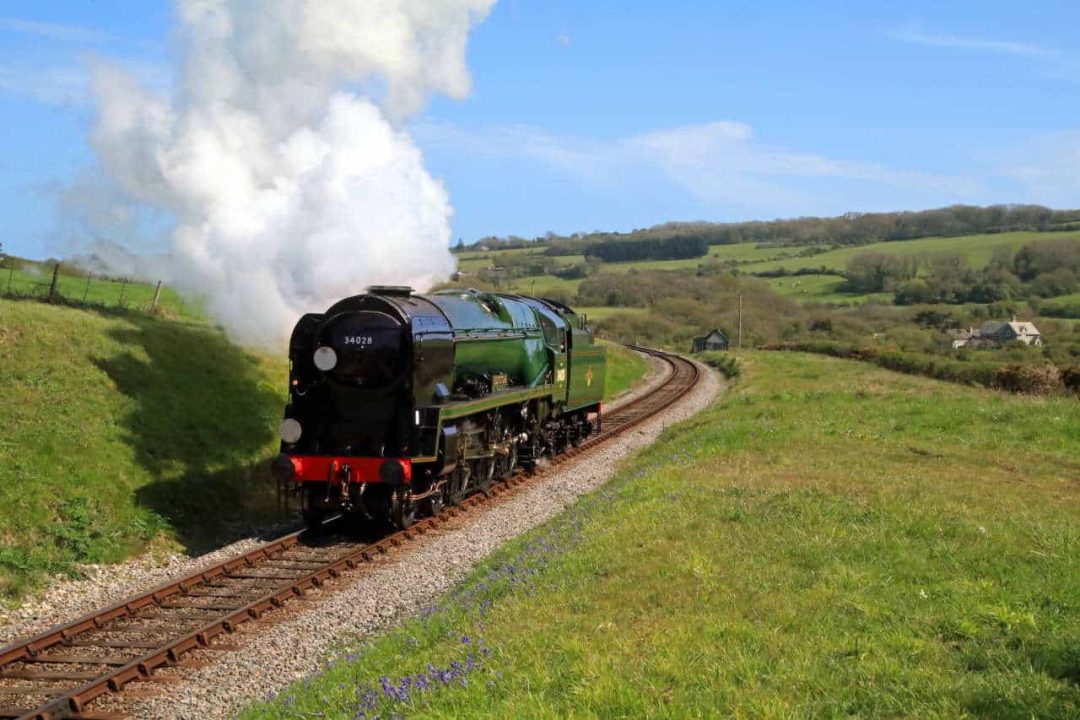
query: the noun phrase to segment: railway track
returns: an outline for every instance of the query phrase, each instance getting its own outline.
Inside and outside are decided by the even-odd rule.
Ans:
[[[125,717],[122,713],[93,711],[94,701],[107,695],[153,693],[155,685],[183,679],[177,675],[157,672],[165,668],[197,667],[202,664],[185,657],[193,650],[229,650],[230,646],[221,642],[241,625],[256,620],[307,591],[414,540],[532,480],[535,475],[521,473],[404,530],[371,542],[311,540],[301,531],[290,533],[245,553],[69,622],[0,648],[0,718],[110,720]],[[635,350],[658,357],[671,368],[667,379],[653,390],[603,415],[602,431],[552,461],[557,464],[629,430],[682,397],[698,382],[698,367],[683,358],[632,345]]]

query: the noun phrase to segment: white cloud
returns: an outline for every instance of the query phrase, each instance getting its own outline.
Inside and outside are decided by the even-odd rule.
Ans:
[[[926,32],[917,23],[894,29],[888,33],[892,39],[916,45],[954,49],[979,51],[1019,56],[1045,58],[1057,55],[1056,51],[1037,44]]]
[[[980,183],[968,177],[901,170],[881,164],[795,151],[758,140],[751,125],[733,121],[718,121],[645,132],[609,140],[562,136],[527,126],[497,127],[474,131],[446,124],[423,123],[413,129],[424,146],[475,156],[525,158],[560,169],[582,183],[606,190],[617,190],[631,182],[645,181],[675,186],[711,209],[747,214],[822,212],[826,208],[847,202],[845,190],[854,187],[869,188],[888,198],[891,190],[904,190],[907,195],[927,196],[927,201],[942,203],[970,200],[980,193]]]
[[[90,44],[103,42],[109,39],[108,35],[95,29],[82,26],[45,22],[22,18],[12,17],[0,17],[0,30],[31,35],[47,39],[80,44]]]

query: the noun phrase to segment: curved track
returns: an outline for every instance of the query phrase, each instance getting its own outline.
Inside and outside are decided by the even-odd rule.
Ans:
[[[0,648],[0,718],[51,720],[57,718],[110,719],[123,715],[89,710],[88,705],[101,696],[179,679],[176,675],[154,673],[163,668],[195,667],[184,655],[194,649],[227,649],[217,639],[326,581],[420,537],[454,517],[477,508],[536,477],[540,474],[521,473],[405,530],[370,543],[308,541],[303,530],[290,533],[253,550],[60,626]],[[681,398],[698,382],[698,366],[677,356],[632,345],[632,349],[658,357],[670,366],[670,374],[660,386],[604,414],[602,431],[554,460],[556,464],[630,429]]]

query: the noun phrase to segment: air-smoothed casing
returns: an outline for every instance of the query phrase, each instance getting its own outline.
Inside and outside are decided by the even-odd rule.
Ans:
[[[318,455],[413,458],[441,464],[444,447],[458,431],[447,419],[499,406],[499,398],[524,394],[543,401],[543,412],[557,414],[562,408],[580,408],[601,401],[603,384],[603,352],[570,308],[550,301],[467,290],[415,295],[403,288],[372,288],[370,292],[340,300],[323,313],[302,316],[290,340],[290,402],[285,415],[299,421],[304,430],[297,443],[282,443],[282,452],[295,455]],[[337,365],[322,371],[313,364],[316,349],[330,346]]]

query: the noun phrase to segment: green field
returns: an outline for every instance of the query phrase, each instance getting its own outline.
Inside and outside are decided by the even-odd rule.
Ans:
[[[1047,300],[1045,304],[1050,305],[1080,305],[1080,292],[1071,294],[1058,296]]]
[[[498,289],[502,291],[542,297],[547,296],[553,296],[557,298],[562,295],[572,298],[577,292],[577,288],[583,280],[577,279],[570,280],[559,278],[549,275],[515,278]]]
[[[667,431],[659,442],[622,467],[614,481],[552,522],[501,549],[431,611],[373,640],[345,644],[335,662],[244,717],[531,717],[897,717],[1076,718],[1080,707],[1080,402],[1008,396],[897,374],[859,363],[790,353],[746,353],[742,377],[712,409]]]
[[[825,267],[835,270],[842,270],[853,256],[862,252],[881,252],[908,257],[921,255],[946,253],[962,255],[973,268],[982,268],[989,262],[996,246],[1007,246],[1014,249],[1035,240],[1047,240],[1059,238],[1074,238],[1080,236],[1076,231],[1066,232],[1020,232],[952,237],[940,237],[877,243],[834,250],[809,257],[789,260],[775,260],[750,264],[739,268],[746,272],[756,272],[781,268],[792,270],[804,267]]]
[[[694,268],[710,259],[714,259],[720,262],[741,262],[764,261],[792,256],[807,250],[809,246],[760,247],[755,242],[730,245],[712,245],[706,257],[675,260],[668,260],[616,263],[605,264],[605,269],[613,271],[624,271],[632,268],[645,269],[671,269]],[[524,254],[538,254],[544,251],[543,247],[522,249],[460,253],[456,255],[459,270],[474,271],[501,264],[509,256]],[[569,265],[584,262],[584,256],[579,255],[552,257],[559,265]]]
[[[0,588],[0,596],[15,597],[47,573],[69,571],[76,562],[118,561],[160,538],[197,551],[242,534],[273,515],[277,500],[264,463],[277,449],[275,429],[283,407],[287,359],[253,355],[232,345],[218,332],[200,324],[164,320],[133,312],[92,311],[0,298],[0,403],[4,417],[4,435],[0,440]]]
[[[647,308],[614,307],[600,306],[579,306],[574,308],[578,313],[587,317],[589,321],[597,321],[607,319],[616,316],[642,316],[648,313]]]
[[[801,275],[778,278],[763,278],[764,282],[780,295],[802,302],[860,302],[873,301],[888,304],[893,302],[893,293],[856,294],[842,292],[838,289],[845,282],[845,278],[835,275]]]
[[[546,248],[542,247],[535,248],[483,251],[470,251],[455,254],[459,270],[473,272],[495,266],[502,266],[508,258],[524,255],[542,255]],[[582,256],[555,256],[550,258],[555,264],[561,266],[570,265],[583,260]]]
[[[128,282],[90,277],[76,277],[62,274],[58,277],[57,290],[64,300],[107,307],[146,310],[151,306],[156,285],[140,282]],[[43,264],[23,261],[20,269],[12,268],[0,269],[0,293],[26,297],[47,298],[51,279],[51,269]],[[205,318],[198,303],[186,301],[172,288],[163,285],[157,308],[161,313],[190,320],[201,320]]]
[[[1080,234],[1075,231],[1057,232],[1017,232],[950,237],[935,237],[844,247],[799,257],[800,253],[818,248],[814,246],[759,247],[756,243],[711,246],[706,257],[674,260],[610,263],[602,265],[604,271],[621,272],[633,269],[669,269],[694,268],[708,260],[739,262],[739,271],[750,273],[781,268],[792,270],[808,267],[826,267],[832,270],[842,271],[851,257],[859,253],[870,251],[906,256],[913,256],[938,253],[954,253],[964,256],[972,267],[984,267],[990,259],[995,248],[1003,245],[1015,249],[1034,240],[1047,240],[1059,238],[1075,238]],[[458,254],[459,268],[473,270],[489,267],[510,255],[543,252],[543,247]],[[571,264],[585,260],[582,256],[557,256],[561,264]]]
[[[672,270],[690,268],[696,268],[703,263],[710,261],[742,263],[761,262],[788,258],[813,248],[808,246],[760,247],[755,243],[743,243],[739,244],[710,246],[708,254],[704,257],[673,260],[664,260],[605,264],[604,268],[613,271],[626,271],[633,268],[643,269]],[[800,261],[816,266],[821,264],[812,262],[817,255],[813,255]]]

